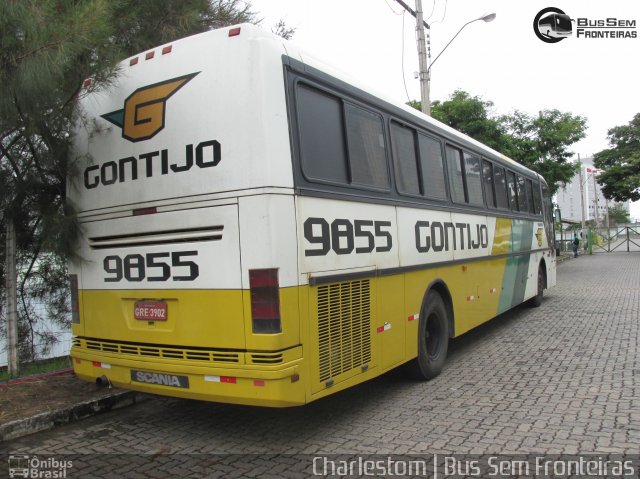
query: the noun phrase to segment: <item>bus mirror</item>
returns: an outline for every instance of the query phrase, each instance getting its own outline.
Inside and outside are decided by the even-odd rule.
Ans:
[[[554,210],[554,214],[555,222],[560,223],[562,223],[562,218],[561,211],[559,208],[555,208]]]

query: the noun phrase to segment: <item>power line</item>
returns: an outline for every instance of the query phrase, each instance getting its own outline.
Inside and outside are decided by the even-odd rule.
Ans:
[[[435,9],[436,1],[437,0],[434,0],[432,5],[432,9],[429,15],[425,20],[426,21],[430,20],[433,15]]]
[[[405,46],[404,33],[405,28],[404,25],[405,15],[403,10],[402,15],[402,33],[401,37],[402,41],[402,55],[401,59],[402,71],[402,77],[405,90],[407,97],[408,102],[411,102],[406,82],[404,66],[404,56]]]
[[[432,22],[432,24],[435,23],[442,23],[444,20],[446,16],[448,1],[449,0],[445,0],[445,6],[442,18],[439,20]],[[435,7],[435,2],[434,5]]]
[[[399,15],[401,15],[405,12],[396,12],[391,6],[388,2],[388,0],[385,0],[385,2],[389,8],[394,14]]]
[[[394,0],[399,4],[407,11],[412,14],[412,16],[416,17],[416,11],[414,10],[410,7],[402,0]],[[425,22],[427,21],[423,21],[424,26],[427,30],[430,29],[430,25]]]

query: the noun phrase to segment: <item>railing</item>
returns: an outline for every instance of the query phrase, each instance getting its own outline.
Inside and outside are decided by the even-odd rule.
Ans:
[[[614,229],[602,228],[591,229],[591,235],[592,239],[591,250],[593,253],[612,252],[640,252],[640,226],[632,226],[618,227]]]
[[[609,228],[590,228],[584,231],[580,235],[580,241],[579,252],[590,253],[631,252],[640,252],[640,225],[628,225]],[[556,245],[560,253],[572,254],[573,240],[573,232],[566,232],[568,239],[556,239]]]

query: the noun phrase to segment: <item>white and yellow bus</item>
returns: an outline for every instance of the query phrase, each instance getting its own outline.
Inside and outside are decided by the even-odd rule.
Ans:
[[[550,198],[543,178],[504,156],[405,105],[386,100],[285,41],[247,23],[179,40],[123,61],[117,83],[108,90],[86,94],[81,103],[82,122],[75,138],[74,158],[83,159],[68,185],[69,202],[77,209],[82,232],[77,261],[70,265],[73,300],[73,360],[76,374],[83,379],[151,393],[222,402],[280,407],[304,404],[375,377],[406,362],[414,375],[428,380],[442,371],[449,340],[526,301],[539,306],[544,289],[555,285],[555,256]]]

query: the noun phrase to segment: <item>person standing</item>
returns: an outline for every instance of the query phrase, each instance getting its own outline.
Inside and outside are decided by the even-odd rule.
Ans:
[[[574,257],[577,257],[578,255],[579,240],[577,235],[575,232],[572,244],[572,248],[574,255]]]

